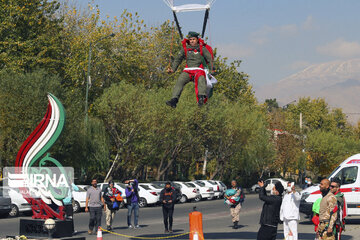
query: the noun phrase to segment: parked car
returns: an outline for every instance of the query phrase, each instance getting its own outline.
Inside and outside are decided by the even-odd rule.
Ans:
[[[205,184],[205,186],[211,188],[214,193],[213,197],[211,198],[218,198],[220,194],[220,190],[219,192],[217,184],[211,181],[207,180],[197,180],[194,182],[201,183]]]
[[[77,185],[76,183],[76,186],[80,187],[86,191],[87,191],[90,186],[91,185]]]
[[[181,204],[182,203],[186,203],[184,202],[190,201],[196,197],[198,195],[196,187],[193,184],[193,186],[187,183],[178,181],[174,181],[173,183],[174,185],[179,187],[181,191],[182,195],[180,199]]]
[[[174,189],[177,195],[176,198],[176,202],[180,202],[181,196],[182,198],[182,193],[180,187],[176,186],[173,184],[172,183],[172,187],[174,187]],[[167,181],[156,181],[152,182],[152,183],[157,185],[161,187],[162,189],[165,188],[165,185]]]
[[[287,187],[287,181],[284,180],[279,178],[271,178],[266,180],[265,179],[264,183],[266,187],[265,188],[267,192],[270,192],[273,188],[277,182],[281,182],[281,183],[283,186],[285,190]]]
[[[199,201],[203,199],[211,199],[215,196],[214,195],[213,187],[209,187],[205,185],[206,184],[202,182],[192,181],[191,183],[195,184],[199,189],[200,197],[196,198],[195,197],[195,201]]]
[[[162,189],[161,187],[153,184],[147,183],[139,183],[139,189],[141,188],[143,189],[154,196],[155,196],[157,201],[154,203],[150,203],[151,204],[158,204],[160,200],[160,193]],[[150,202],[148,201],[152,202],[152,200],[151,200],[147,201],[149,200],[145,201],[148,203]],[[145,199],[147,199],[146,196],[145,197],[144,195]],[[140,196],[140,193],[139,194]]]
[[[87,190],[85,190],[82,186],[78,185],[76,185],[79,189],[79,191],[72,191],[73,201],[73,209],[74,213],[80,212],[82,208],[85,208],[86,204],[86,194]]]
[[[251,192],[259,193],[260,189],[260,186],[258,184],[254,184],[250,189]]]
[[[4,191],[4,195],[7,196],[9,196],[11,199],[11,211],[9,212],[9,216],[11,217],[15,217],[19,216],[20,213],[26,213],[30,214],[32,211],[31,206],[24,198],[17,188],[1,187],[0,186],[0,191]]]
[[[0,189],[0,217],[8,217],[11,210],[11,203],[12,205],[11,199],[6,190]]]
[[[150,192],[140,185],[141,184],[140,182],[138,186],[139,194],[139,207],[145,207],[149,205],[153,205],[158,203],[159,201],[159,197],[161,197],[157,194],[155,195],[156,191],[152,191],[153,193]],[[116,185],[118,185],[124,190],[122,190],[126,199],[126,192],[125,194],[126,184],[120,183],[116,183]]]
[[[194,199],[195,201],[199,201],[201,200],[200,187],[195,184],[196,183],[191,182],[187,182],[185,183],[192,187],[196,188],[196,195]]]
[[[214,181],[219,185],[221,194],[221,196],[219,197],[223,198],[225,193],[227,189],[227,187],[222,181],[216,180]]]
[[[219,185],[216,181],[212,180],[203,180],[208,182],[213,186],[214,194],[214,198],[221,198],[223,194],[223,193],[220,188],[220,183]]]

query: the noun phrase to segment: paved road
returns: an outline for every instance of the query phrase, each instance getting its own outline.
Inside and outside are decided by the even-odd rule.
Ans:
[[[241,228],[235,231],[231,227],[231,219],[229,215],[228,207],[224,205],[223,200],[204,201],[197,203],[178,204],[175,208],[174,227],[174,234],[179,234],[188,232],[189,228],[188,217],[188,213],[192,210],[193,206],[197,206],[197,209],[203,213],[203,219],[204,235],[205,239],[256,239],[256,235],[259,227],[258,223],[261,210],[262,204],[256,195],[248,195],[241,211],[239,226],[240,224]],[[163,232],[162,214],[161,207],[149,207],[140,210],[140,221],[141,229],[127,229],[126,225],[126,209],[119,210],[116,216],[114,227],[114,232],[132,236],[153,237],[165,236]],[[9,235],[17,235],[19,230],[19,218],[8,218],[6,219],[0,219],[0,238]],[[84,213],[74,214],[75,226],[79,236],[84,236],[88,239],[96,239],[95,235],[89,236],[87,233],[88,213]],[[359,239],[360,233],[360,218],[350,218],[347,227],[343,240],[352,240]],[[302,216],[299,226],[299,239],[314,240],[313,226],[309,221]],[[103,233],[104,240],[126,239],[126,238],[106,233]],[[277,239],[283,239],[282,230],[282,226],[279,224],[278,235]],[[175,239],[188,239],[188,236],[182,236]],[[105,224],[104,213],[103,215],[103,227]]]

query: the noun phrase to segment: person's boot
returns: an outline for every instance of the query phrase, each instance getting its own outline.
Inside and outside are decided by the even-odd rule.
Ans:
[[[198,98],[198,106],[200,106],[204,105],[204,102],[206,98],[207,97],[203,95],[199,95]]]
[[[178,99],[176,98],[172,98],[171,100],[167,101],[166,102],[167,105],[173,107],[171,108],[176,108],[177,102],[178,104]]]
[[[238,223],[239,222],[235,221],[233,227],[233,229],[238,229]]]

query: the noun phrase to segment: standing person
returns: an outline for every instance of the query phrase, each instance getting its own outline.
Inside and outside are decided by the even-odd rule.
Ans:
[[[125,191],[126,195],[128,212],[127,219],[128,227],[129,229],[136,228],[140,228],[139,223],[138,225],[139,209],[139,199],[140,199],[138,191],[138,182],[137,178],[132,180],[126,180],[125,183],[128,184]],[[131,220],[132,212],[134,212],[134,225],[135,226],[131,225]]]
[[[97,180],[93,179],[91,183],[91,187],[87,190],[86,199],[86,203],[85,212],[90,212],[89,228],[88,233],[90,235],[96,233],[97,230],[100,225],[101,227],[102,208],[103,206],[105,211],[106,210],[106,206],[103,199],[101,190],[97,185]],[[95,233],[93,230],[95,226]]]
[[[72,191],[74,191],[78,192],[79,190],[79,189],[70,179],[70,188],[67,195],[62,201],[64,206],[66,217],[66,219],[68,219],[72,221],[72,231],[73,235],[77,233],[76,232],[74,229],[73,214],[73,200]]]
[[[335,238],[336,240],[340,240],[342,231],[344,231],[345,227],[345,217],[347,216],[346,212],[347,209],[345,200],[344,195],[340,190],[341,183],[340,179],[336,178],[332,180],[330,184],[330,190],[335,196],[337,200],[338,211],[337,212],[337,219],[335,223],[336,227],[336,231]]]
[[[265,187],[264,183],[261,179],[258,183],[259,187],[260,185],[259,199],[264,201],[263,207],[260,220],[261,227],[260,228],[257,235],[257,240],[275,240],[277,235],[277,226],[280,221],[280,209],[282,202],[282,195],[284,188],[280,182],[277,182],[271,191],[271,196],[267,196]]]
[[[116,199],[118,195],[121,196],[121,192],[115,187],[114,186],[114,181],[110,180],[109,182],[109,186],[104,193],[104,199],[107,206],[105,213],[106,213],[106,220],[107,230],[112,230],[112,223],[115,216],[116,211],[119,210],[120,204],[120,202]]]
[[[323,197],[320,203],[319,218],[320,223],[318,229],[318,236],[319,236],[321,240],[335,240],[335,236],[333,233],[337,216],[337,200],[333,193],[330,190],[330,181],[327,179],[323,179],[320,184],[320,190]]]
[[[231,183],[231,189],[235,190],[236,191],[234,195],[228,196],[225,193],[224,197],[229,200],[230,199],[234,199],[239,198],[239,201],[236,201],[234,204],[230,205],[230,212],[232,219],[233,225],[233,229],[238,229],[239,216],[242,204],[244,200],[244,194],[241,187],[238,187],[237,184],[236,180],[232,180]]]
[[[180,75],[173,90],[172,96],[171,100],[170,100],[165,103],[175,109],[181,94],[185,85],[191,81],[195,81],[195,89],[196,95],[198,102],[199,107],[205,103],[206,103],[207,95],[206,91],[207,85],[205,73],[204,69],[207,61],[209,64],[209,66],[213,66],[211,53],[201,44],[199,44],[199,33],[193,32],[188,32],[188,41],[183,43],[183,48],[173,62],[171,68],[170,66],[167,70],[168,73],[174,73],[183,60],[186,60],[186,67]]]
[[[172,228],[173,222],[173,217],[174,207],[176,199],[176,194],[175,190],[171,187],[171,183],[166,181],[165,188],[161,191],[160,196],[160,201],[162,204],[163,217],[165,229],[165,233],[171,233],[173,232]]]
[[[291,235],[293,240],[297,240],[298,238],[298,233],[297,228],[298,222],[300,219],[299,209],[301,198],[300,194],[299,193],[295,191],[295,187],[294,182],[288,182],[286,192],[287,192],[284,196],[281,206],[280,211],[280,220],[283,221],[284,233],[284,239],[288,239]]]

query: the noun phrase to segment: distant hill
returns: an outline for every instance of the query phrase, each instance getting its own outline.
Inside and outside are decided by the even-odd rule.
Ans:
[[[313,98],[324,97],[331,107],[341,107],[345,113],[360,113],[360,59],[352,59],[354,60],[338,61],[312,65],[301,71],[283,79],[276,83],[258,88],[255,93],[260,102],[270,98],[276,98],[281,105],[285,104],[301,97],[309,97]],[[348,119],[351,123],[355,123],[360,119],[360,115],[349,114]]]

